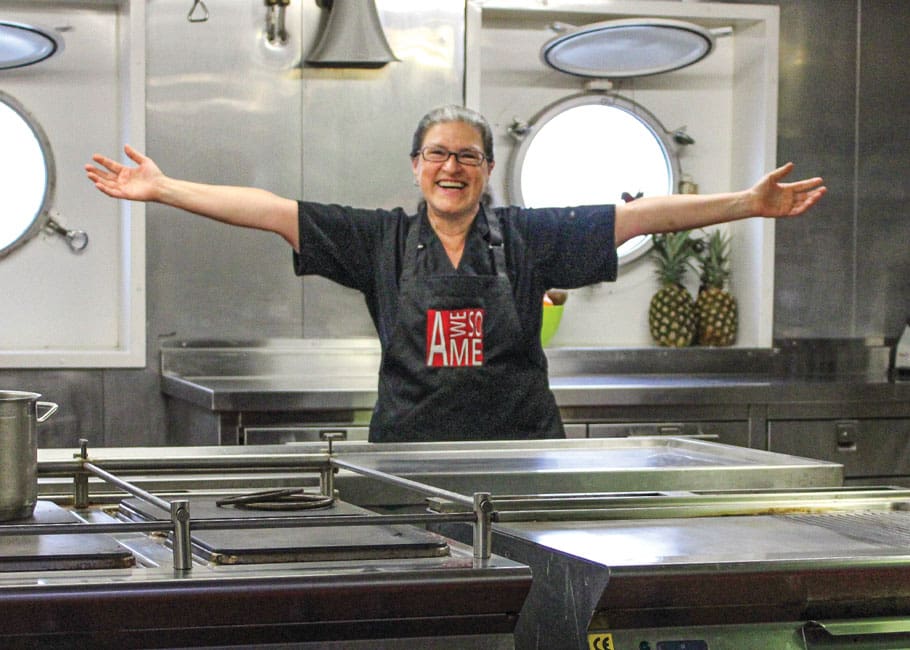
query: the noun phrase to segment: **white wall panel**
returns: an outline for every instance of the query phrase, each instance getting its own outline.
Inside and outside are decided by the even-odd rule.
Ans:
[[[51,208],[59,213],[57,220],[67,228],[87,231],[90,243],[82,253],[73,254],[60,236],[42,233],[0,261],[0,367],[121,367],[145,365],[144,208],[104,198],[85,178],[83,167],[95,150],[117,155],[126,138],[141,147],[144,143],[144,35],[143,2],[98,2],[0,2],[0,17],[60,29],[66,44],[62,52],[39,64],[0,72],[0,88],[23,105],[46,132],[56,164],[56,195]]]

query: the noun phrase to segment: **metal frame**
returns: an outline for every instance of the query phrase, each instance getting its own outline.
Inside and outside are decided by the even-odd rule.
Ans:
[[[0,246],[0,260],[22,246],[44,229],[50,218],[50,209],[55,197],[56,181],[56,173],[55,160],[49,139],[37,119],[16,99],[0,89],[0,101],[12,109],[22,119],[32,132],[40,147],[44,160],[46,179],[44,194],[39,210],[34,216],[30,226],[15,240],[4,248]]]
[[[653,134],[660,144],[667,162],[670,193],[674,193],[678,185],[681,174],[677,146],[658,118],[643,106],[618,94],[586,92],[562,98],[540,110],[526,126],[522,125],[521,129],[509,131],[518,143],[513,149],[508,164],[507,189],[511,201],[524,206],[524,199],[521,189],[521,174],[528,151],[537,134],[552,120],[567,111],[580,106],[601,105],[615,108],[624,111],[638,120]],[[651,235],[642,235],[635,239],[636,243],[624,251],[618,251],[620,266],[641,257],[651,249]]]
[[[47,524],[5,524],[0,527],[0,536],[87,533],[159,532],[173,534],[173,562],[175,571],[188,572],[192,570],[192,553],[191,530],[206,530],[309,527],[341,525],[345,526],[415,524],[472,523],[475,529],[474,558],[481,563],[491,558],[492,504],[488,493],[477,493],[469,497],[343,461],[333,455],[332,439],[326,454],[274,455],[257,459],[259,463],[273,470],[287,469],[318,472],[320,476],[320,493],[324,496],[334,495],[334,473],[339,469],[344,469],[432,497],[470,508],[470,513],[438,514],[391,514],[264,518],[259,517],[192,520],[188,499],[166,500],[143,489],[90,461],[86,440],[81,440],[79,453],[73,461],[39,464],[39,474],[73,474],[73,505],[78,508],[87,508],[90,501],[88,477],[93,476],[171,514],[170,521],[150,522]],[[190,468],[221,469],[250,468],[250,457],[238,456],[229,458],[186,459],[185,463],[175,461],[155,462],[143,461],[115,463],[118,471],[186,469]]]

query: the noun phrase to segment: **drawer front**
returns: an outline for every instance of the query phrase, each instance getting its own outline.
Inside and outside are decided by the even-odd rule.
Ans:
[[[311,442],[325,440],[328,434],[336,434],[340,440],[368,441],[369,426],[335,425],[327,424],[325,425],[245,427],[242,432],[242,442],[247,445],[270,444],[284,444],[298,442]]]
[[[841,463],[844,467],[845,477],[885,477],[910,475],[910,419],[896,418],[892,419],[823,419],[801,420],[769,420],[768,425],[769,450],[799,456]]]
[[[682,436],[706,438],[722,443],[743,446],[749,446],[749,423],[745,421],[685,421],[681,422],[588,422],[588,436],[593,438],[641,436]]]

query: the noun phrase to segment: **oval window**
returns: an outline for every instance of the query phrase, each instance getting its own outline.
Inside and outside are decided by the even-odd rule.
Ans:
[[[44,133],[23,107],[10,96],[0,92],[0,141],[4,142],[0,150],[0,194],[3,198],[4,208],[0,220],[0,258],[9,253],[39,232],[47,218],[47,211],[52,201],[54,172],[53,159],[48,141]]]
[[[616,204],[630,197],[672,194],[677,183],[678,165],[674,144],[658,121],[640,105],[620,97],[583,95],[558,102],[541,113],[528,128],[512,159],[510,189],[512,200],[527,207]],[[628,241],[618,248],[619,263],[626,263],[646,253],[651,244],[650,236],[639,236]]]

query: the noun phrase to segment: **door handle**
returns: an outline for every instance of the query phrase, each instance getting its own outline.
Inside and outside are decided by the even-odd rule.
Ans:
[[[857,451],[857,442],[856,442],[859,422],[855,421],[840,421],[835,424],[836,445],[839,452],[853,452]]]

